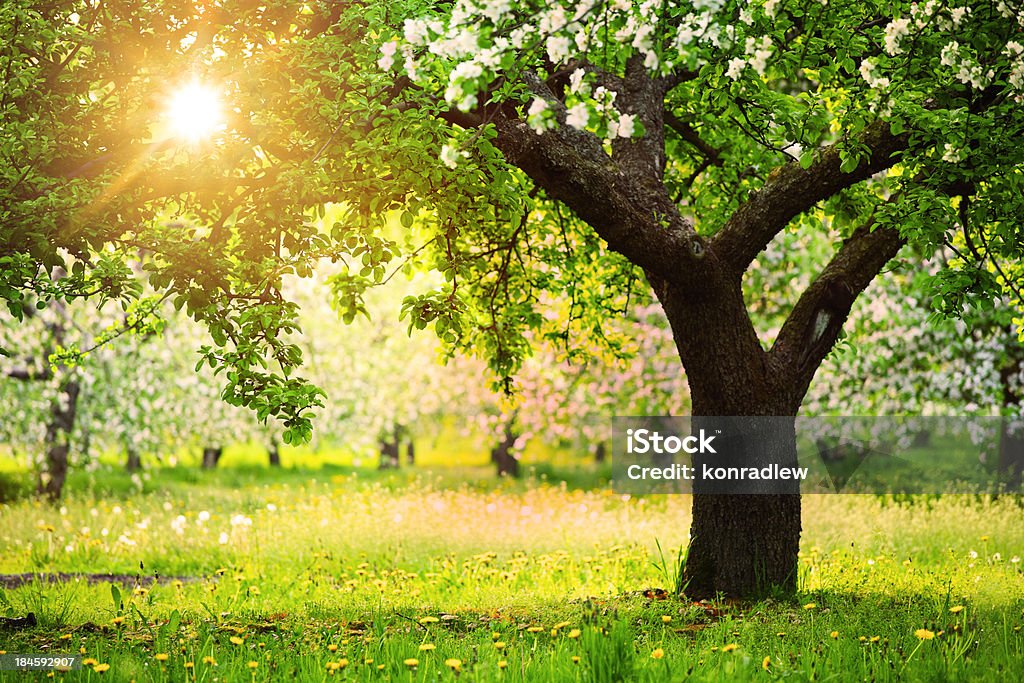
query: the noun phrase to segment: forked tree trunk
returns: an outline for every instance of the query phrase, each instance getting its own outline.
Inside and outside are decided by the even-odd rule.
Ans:
[[[761,493],[741,494],[717,493],[695,487],[692,503],[691,537],[684,573],[685,594],[692,599],[711,599],[721,596],[752,596],[774,591],[783,593],[795,591],[801,526],[801,504],[798,488],[789,493]],[[695,425],[703,418],[741,416],[768,416],[795,417],[803,392],[780,383],[766,361],[766,356],[747,317],[739,282],[708,289],[708,297],[696,302],[675,296],[671,288],[655,287],[671,326],[690,387]],[[753,440],[745,452],[783,462],[796,462],[796,441],[791,422],[783,423],[783,428],[765,436],[771,450],[761,450]]]

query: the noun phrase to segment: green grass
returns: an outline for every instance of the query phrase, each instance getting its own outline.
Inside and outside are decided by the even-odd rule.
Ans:
[[[537,467],[525,481],[496,481],[488,468],[467,463],[447,471],[380,473],[337,463],[311,470],[296,466],[272,472],[251,462],[211,473],[183,467],[155,470],[140,494],[124,473],[106,466],[73,476],[68,500],[59,508],[24,499],[0,506],[0,573],[105,572],[169,579],[142,591],[103,582],[33,583],[0,592],[0,615],[39,617],[37,628],[0,633],[0,650],[24,653],[79,653],[111,668],[101,675],[91,666],[56,677],[68,680],[208,681],[321,680],[395,681],[474,680],[490,681],[821,680],[1010,680],[1024,668],[1024,576],[1018,556],[1024,555],[1024,527],[1019,499],[951,496],[897,500],[865,496],[807,496],[799,594],[785,599],[710,605],[646,598],[644,589],[672,586],[679,547],[686,545],[690,502],[687,496],[622,497],[600,488],[601,472]],[[45,680],[45,673],[4,672],[0,680]]]

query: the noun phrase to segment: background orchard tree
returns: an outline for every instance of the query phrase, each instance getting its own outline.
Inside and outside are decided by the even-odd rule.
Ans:
[[[468,415],[473,433],[487,435],[498,474],[514,474],[523,451],[531,440],[592,454],[599,460],[605,458],[611,437],[611,418],[617,415],[639,415],[686,414],[690,408],[685,376],[680,373],[668,324],[660,307],[654,301],[637,301],[627,306],[623,298],[623,315],[610,317],[589,336],[581,330],[571,334],[555,335],[531,342],[532,351],[516,375],[515,393],[506,396],[473,379],[485,371],[477,359],[461,357],[451,362],[465,378],[457,382],[458,391],[465,392],[469,402],[461,402],[472,415]],[[572,301],[547,302],[552,325],[572,319],[567,310]]]
[[[6,78],[0,97],[4,144],[1,295],[19,316],[25,291],[49,301],[88,296],[133,297],[128,258],[143,253],[150,282],[211,332],[206,364],[222,369],[227,399],[285,423],[285,441],[306,440],[321,393],[296,374],[302,353],[289,339],[298,311],[281,293],[284,276],[307,276],[322,257],[346,266],[334,283],[343,317],[352,318],[366,287],[384,280],[396,261],[441,272],[445,283],[407,298],[402,310],[415,327],[432,326],[449,350],[479,352],[508,388],[534,336],[552,334],[539,305],[548,293],[571,298],[569,333],[602,325],[627,290],[651,287],[664,308],[687,377],[694,415],[794,415],[856,299],[906,243],[956,246],[961,254],[936,276],[939,309],[955,316],[967,304],[1016,290],[1021,268],[1021,95],[1024,84],[1019,3],[733,2],[504,3],[463,1],[440,7],[414,0],[353,7],[333,2],[223,0],[202,5],[154,0],[142,8],[84,2],[47,5],[18,0],[0,8]],[[695,497],[686,579],[693,596],[752,593],[766,585],[793,588],[800,527],[799,495]],[[744,286],[756,258],[788,227],[829,231],[833,244],[766,345],[752,324]],[[332,200],[346,209],[329,230],[320,230],[314,218]],[[397,209],[407,233],[396,240],[387,223]]]

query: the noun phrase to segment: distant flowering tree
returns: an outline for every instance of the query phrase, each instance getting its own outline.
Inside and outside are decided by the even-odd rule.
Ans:
[[[414,0],[353,5],[324,0],[114,3],[71,2],[41,8],[30,0],[15,0],[0,7],[5,80],[0,89],[5,164],[0,167],[0,294],[15,317],[23,317],[26,291],[47,301],[100,296],[130,302],[136,277],[126,263],[142,254],[150,283],[209,330],[204,363],[220,370],[227,400],[283,422],[287,441],[308,440],[321,393],[298,373],[303,353],[289,340],[298,312],[281,291],[286,275],[307,276],[323,257],[346,266],[334,283],[343,319],[353,319],[367,287],[384,281],[397,266],[437,270],[444,280],[407,297],[402,312],[415,328],[432,327],[449,351],[477,351],[508,388],[535,340],[599,330],[637,288],[654,290],[670,325],[697,415],[795,415],[856,300],[908,241],[917,264],[941,244],[958,254],[931,278],[935,304],[947,316],[1002,294],[1019,296],[1021,279],[1024,58],[1019,1],[953,2],[651,0],[573,3],[458,0],[441,6]],[[801,503],[795,493],[776,496],[695,496],[686,582],[693,596],[752,593],[767,586],[795,586]],[[767,345],[750,322],[751,277],[775,237],[789,230],[829,232],[832,241],[819,260],[793,255],[811,274]],[[569,297],[566,324],[554,326],[539,312],[547,294]],[[334,201],[345,213],[324,230],[313,218]]]

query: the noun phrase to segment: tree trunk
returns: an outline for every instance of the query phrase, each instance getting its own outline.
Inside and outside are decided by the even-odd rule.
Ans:
[[[130,472],[135,472],[141,469],[141,456],[137,449],[133,446],[128,446],[126,450],[126,470]]]
[[[779,379],[785,374],[772,367],[748,319],[739,281],[709,283],[704,298],[679,296],[671,287],[654,279],[655,288],[668,318],[689,383],[695,424],[714,424],[703,418],[742,416],[795,417],[804,392]],[[692,524],[684,576],[685,594],[694,599],[711,599],[721,596],[755,596],[774,591],[785,593],[795,591],[801,524],[801,503],[798,488],[784,492],[735,494],[716,492],[708,487],[695,487],[692,503]],[[772,421],[772,433],[761,433],[736,452],[753,459],[749,467],[764,459],[788,463],[796,461],[795,432],[792,421]]]
[[[607,443],[604,441],[602,441],[597,444],[595,451],[594,458],[596,463],[600,464],[605,462],[607,458]]]
[[[400,465],[400,426],[395,426],[391,433],[384,432],[379,438],[379,450],[380,456],[379,469],[397,469]]]
[[[58,395],[51,404],[51,418],[47,428],[45,439],[46,447],[45,469],[40,473],[36,492],[53,502],[60,499],[68,470],[68,456],[70,448],[70,440],[76,417],[78,399],[80,392],[80,384],[76,376],[66,376],[61,383]]]
[[[510,420],[506,423],[504,435],[502,441],[491,450],[491,460],[497,467],[497,473],[500,478],[502,476],[519,477],[519,460],[512,452],[512,448],[519,435],[517,430],[514,425],[514,420]]]
[[[280,467],[281,465],[279,446],[276,440],[272,440],[268,448],[268,458],[270,467]]]
[[[702,482],[698,481],[693,496],[691,538],[685,573],[685,592],[695,598],[713,598],[720,594],[731,596],[761,596],[775,592],[790,593],[796,589],[797,561],[801,528],[799,482]],[[787,467],[795,467],[797,458],[795,424],[792,418],[778,417],[770,419],[756,418],[741,427],[734,421],[715,420],[727,435],[743,429],[742,443],[725,441],[717,454],[695,455],[694,464],[699,468],[705,464],[716,467],[762,467],[774,463]],[[695,418],[696,425],[707,424]]]
[[[211,469],[216,468],[223,453],[223,447],[217,446],[208,446],[203,448],[202,459],[202,469]]]
[[[412,466],[415,464],[415,448],[413,439],[410,437],[407,443],[406,448],[406,457],[407,465]]]
[[[1015,491],[1020,489],[1024,472],[1024,419],[1004,417],[1001,424],[999,448],[998,469],[1008,490]],[[1015,378],[1019,378],[1024,368],[1024,350],[1015,345],[1009,350],[1010,360],[1001,370],[1000,375],[1002,388],[1004,413],[1017,413],[1022,399],[1015,385]]]

